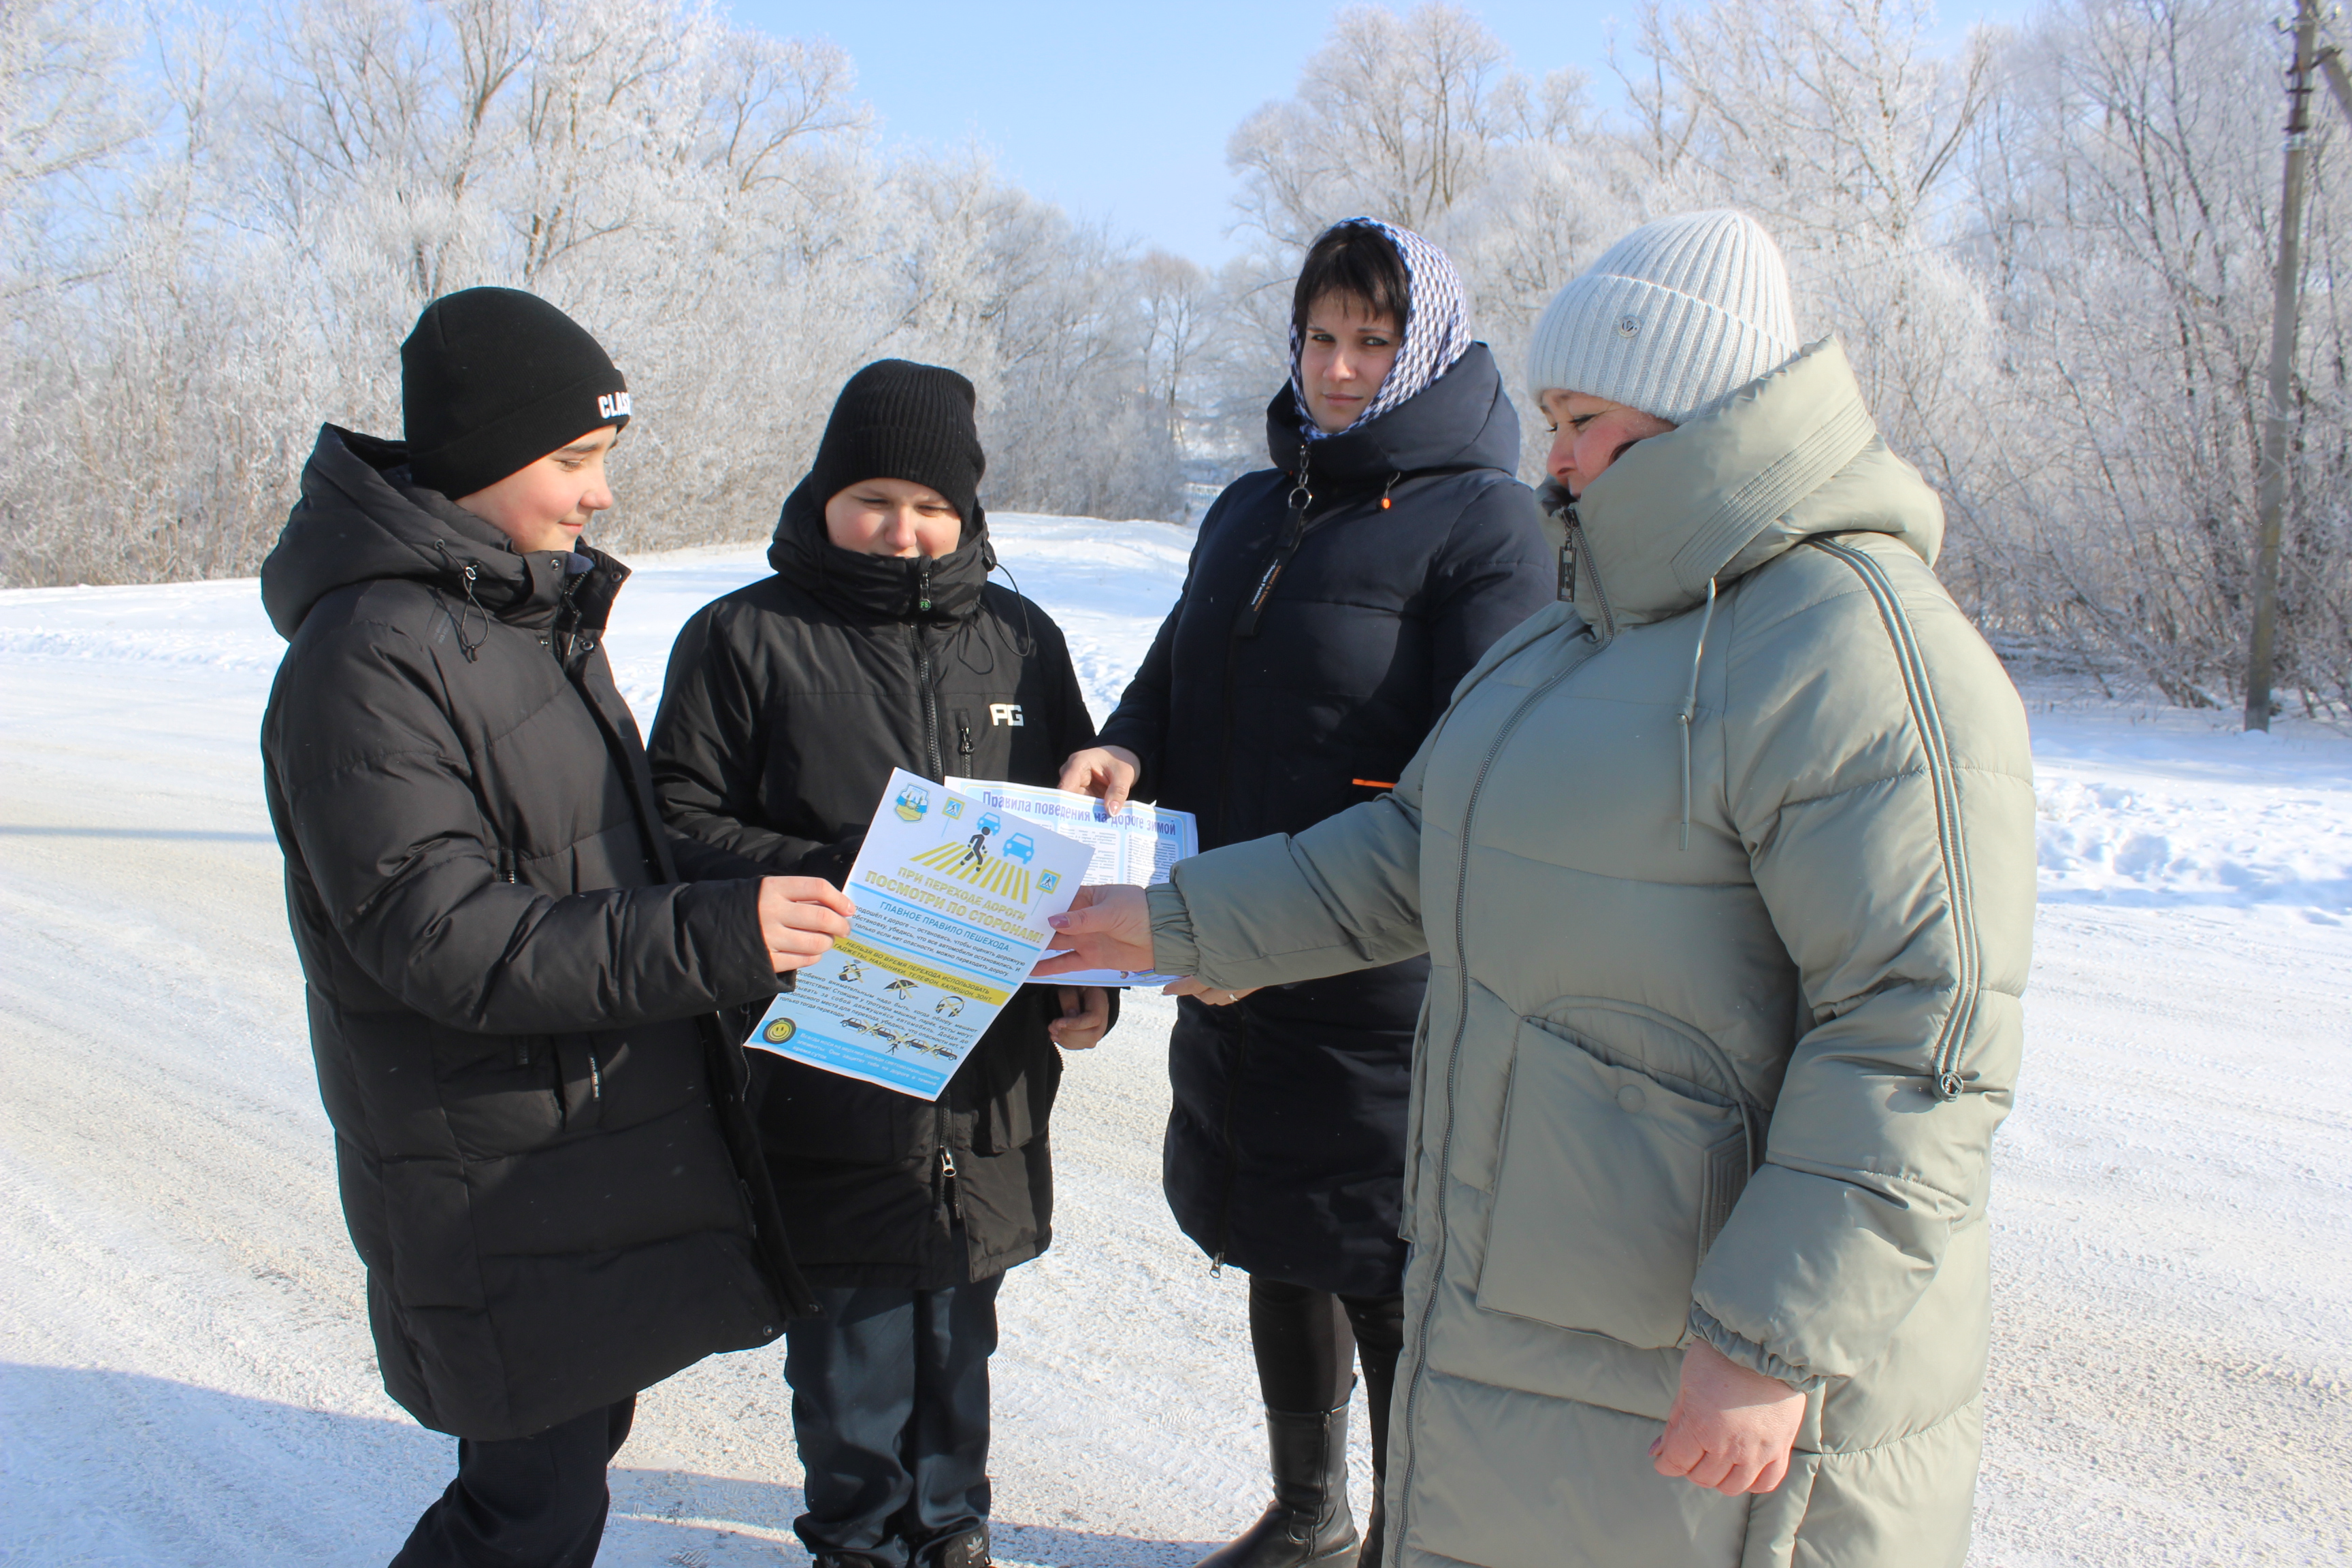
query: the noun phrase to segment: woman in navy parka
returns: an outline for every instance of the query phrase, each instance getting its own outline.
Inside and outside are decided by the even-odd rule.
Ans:
[[[1532,493],[1515,479],[1520,428],[1486,345],[1471,341],[1460,279],[1444,254],[1412,232],[1363,217],[1332,226],[1309,249],[1294,292],[1290,378],[1267,410],[1270,468],[1228,486],[1203,519],[1182,593],[1097,745],[1068,759],[1062,785],[1118,801],[1129,795],[1198,814],[1202,848],[1301,829],[1384,790],[1417,749],[1462,677],[1499,636],[1554,597],[1557,575]],[[1347,1412],[1356,1361],[1362,1363],[1376,1465],[1384,1460],[1388,1393],[1402,1337],[1400,1207],[1412,1037],[1426,980],[1423,958],[1338,977],[1239,995],[1194,990],[1181,1003],[1170,1052],[1174,1100],[1164,1151],[1164,1187],[1180,1226],[1215,1260],[1250,1273],[1252,1339],[1268,1423],[1276,1499],[1262,1521],[1202,1568],[1286,1568],[1381,1561],[1378,1500],[1360,1538],[1345,1497]]]

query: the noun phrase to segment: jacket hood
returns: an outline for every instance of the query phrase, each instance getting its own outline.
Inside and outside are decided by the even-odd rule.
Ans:
[[[988,574],[997,563],[982,509],[976,502],[956,549],[938,558],[883,556],[842,549],[826,536],[822,498],[806,478],[785,500],[767,559],[775,573],[838,611],[865,620],[946,622],[970,619],[978,609]]]
[[[1814,535],[1873,531],[1899,539],[1932,566],[1941,545],[1942,502],[1911,465],[1892,454],[1880,437],[1841,342],[1832,336],[1807,347],[1787,364],[1736,391],[1701,416],[1630,448],[1572,502],[1555,480],[1543,486],[1542,500],[1556,518],[1580,531],[1574,602],[1586,621],[1605,631],[1671,617],[1705,603],[1710,583],[1725,586]]]
[[[1380,482],[1397,476],[1437,468],[1492,468],[1508,474],[1517,471],[1520,445],[1520,427],[1488,346],[1475,342],[1429,386],[1387,412],[1349,430],[1308,443],[1301,434],[1301,413],[1292,389],[1286,384],[1267,408],[1267,448],[1275,466],[1294,474],[1305,459],[1314,479]]]
[[[486,614],[523,626],[554,619],[567,576],[582,574],[572,552],[517,552],[503,533],[440,494],[409,483],[407,445],[324,425],[300,477],[300,496],[261,571],[261,595],[274,627],[290,641],[316,603],[343,586],[377,580],[412,580],[471,598]],[[599,627],[627,569],[601,552],[578,551],[594,563],[593,596],[572,595],[586,625]]]

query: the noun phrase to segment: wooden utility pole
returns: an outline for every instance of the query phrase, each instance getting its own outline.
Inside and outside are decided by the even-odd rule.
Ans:
[[[2265,424],[2258,490],[2257,540],[2252,599],[2252,626],[2246,687],[2244,722],[2247,730],[2269,730],[2277,625],[2277,587],[2287,475],[2286,452],[2291,413],[2292,380],[2298,326],[2302,229],[2309,133],[2308,104],[2313,89],[2319,14],[2316,0],[2298,0],[2294,33],[2294,59],[2288,73],[2289,118],[2285,133],[2284,185],[2268,385],[2270,405]]]

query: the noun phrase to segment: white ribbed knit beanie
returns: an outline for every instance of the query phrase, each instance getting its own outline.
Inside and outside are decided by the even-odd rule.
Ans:
[[[1756,220],[1733,210],[1678,215],[1647,224],[1619,241],[1554,298],[1537,322],[1529,353],[1529,386],[1538,398],[1547,390],[1579,392],[1622,403],[1678,425],[1726,394],[1786,364],[1800,350],[1785,263],[1776,242]]]

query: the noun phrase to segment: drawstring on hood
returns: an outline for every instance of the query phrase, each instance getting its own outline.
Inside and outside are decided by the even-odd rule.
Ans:
[[[1250,599],[1235,620],[1233,636],[1238,638],[1255,637],[1260,616],[1285,568],[1297,552],[1307,532],[1306,516],[1314,500],[1307,465],[1313,447],[1303,445],[1292,488],[1287,498],[1287,523],[1282,539]]]
[[[457,578],[468,608],[452,611],[452,621],[461,655],[470,663],[478,660],[479,648],[488,637],[489,616],[476,595],[475,587],[479,570],[473,563],[460,563],[444,541],[435,540],[433,543]],[[482,631],[468,641],[467,618],[469,611],[481,616],[483,623]]]
[[[1035,654],[1036,647],[1029,605],[1013,572],[998,559],[991,543],[983,542],[982,554],[985,574],[1002,570],[1020,605],[1022,619],[1022,629],[1013,650],[1016,660],[1025,661]]]
[[[1696,702],[1704,650],[1717,601],[1717,586],[1715,577],[1707,580],[1705,604],[1692,658],[1690,679],[1685,703],[1678,716],[1681,732],[1682,769],[1682,808],[1679,849],[1688,851],[1692,798],[1692,727],[1696,713]]]

